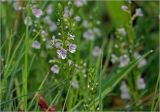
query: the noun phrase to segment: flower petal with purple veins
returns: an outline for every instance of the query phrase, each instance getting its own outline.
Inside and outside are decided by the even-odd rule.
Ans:
[[[58,65],[53,65],[50,70],[54,73],[57,74],[59,73],[59,69]]]
[[[67,51],[64,49],[60,49],[62,50],[57,50],[58,58],[65,59],[67,54]]]
[[[56,42],[55,46],[57,47],[55,48],[60,48],[62,44],[61,42]]]
[[[90,29],[86,31],[83,35],[83,37],[87,40],[93,40],[94,38],[94,34],[93,30]]]
[[[39,42],[36,40],[32,42],[32,47],[35,49],[40,49],[40,45],[41,46]]]
[[[74,44],[69,44],[69,52],[73,53],[77,51],[76,50],[77,46]]]
[[[32,11],[35,16],[35,17],[39,18],[43,15],[43,11],[42,10],[35,7],[34,8],[33,6]]]

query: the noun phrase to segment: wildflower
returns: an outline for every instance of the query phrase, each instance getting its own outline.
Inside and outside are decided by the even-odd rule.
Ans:
[[[78,16],[77,15],[74,19],[78,22],[82,19]]]
[[[49,34],[44,30],[41,31],[41,36],[44,37],[45,37]]]
[[[59,69],[58,65],[53,65],[50,70],[55,74],[58,74],[59,73]]]
[[[24,22],[25,25],[30,26],[32,25],[32,20],[30,16],[26,16],[28,17],[25,17]]]
[[[53,44],[55,41],[56,40],[54,35],[53,34],[51,41]]]
[[[120,60],[120,64],[119,67],[123,67],[127,65],[128,65],[128,64],[130,60],[128,56],[126,55],[122,55],[119,60]]]
[[[139,68],[141,68],[147,64],[147,63],[146,59],[143,59],[139,62],[138,67]]]
[[[94,48],[92,53],[94,57],[96,57],[100,54],[100,50],[102,50],[97,46],[95,47]]]
[[[82,24],[83,26],[83,27],[87,28],[89,25],[88,21],[86,20],[84,20]]]
[[[124,5],[122,7],[121,5],[121,9],[124,11],[127,11],[128,9],[128,7]]]
[[[123,81],[121,84],[120,88],[121,92],[121,97],[122,99],[126,99],[126,100],[130,99],[130,96],[128,88],[125,82]]]
[[[122,81],[120,88],[121,92],[128,92],[128,89],[125,81]]]
[[[71,82],[71,86],[76,89],[80,88],[79,87],[78,81],[76,80],[72,80]]]
[[[83,37],[87,40],[93,40],[94,38],[94,32],[90,29],[86,31],[83,35]]]
[[[65,6],[64,9],[64,15],[62,15],[66,18],[70,17],[69,16],[69,10],[67,6]]]
[[[76,50],[77,46],[75,44],[71,44],[70,42],[69,47],[69,52],[74,53]]]
[[[61,42],[56,42],[55,46],[57,47],[55,48],[60,48],[62,44]]]
[[[138,64],[138,68],[141,68],[147,64],[147,63],[146,59],[142,59]],[[135,58],[137,59],[141,57],[141,55],[137,52],[135,52],[134,55]]]
[[[145,89],[145,85],[144,78],[139,78],[137,82],[137,89],[141,90],[144,89]]]
[[[43,14],[42,10],[35,7],[34,8],[33,6],[32,11],[35,16],[35,17],[40,18]]]
[[[130,94],[127,92],[122,92],[121,94],[121,98],[124,99],[129,100],[130,98]]]
[[[111,57],[111,62],[114,64],[118,59],[116,55],[114,54],[112,54]]]
[[[141,8],[137,8],[139,9],[136,9],[136,12],[137,16],[141,16],[139,17],[143,16],[143,14]]]
[[[49,16],[53,11],[52,5],[48,5],[46,11]]]
[[[46,48],[48,49],[52,49],[53,47],[52,46],[52,42],[51,41],[47,41],[46,44]]]
[[[32,42],[32,47],[36,49],[40,49],[40,45],[41,46],[39,42],[37,40]]]
[[[52,21],[49,25],[49,29],[52,33],[53,32],[57,30],[57,25],[53,22]]]
[[[85,0],[75,0],[74,3],[76,7],[80,7],[87,4],[87,1]]]
[[[69,35],[70,39],[74,40],[75,36],[71,34]]]
[[[52,33],[53,32],[57,30],[57,25],[51,20],[49,16],[46,16],[44,19],[47,24],[49,25],[49,29]]]
[[[62,59],[65,59],[66,57],[67,51],[64,49],[60,49],[62,50],[57,50],[58,57]]]
[[[45,22],[49,24],[52,23],[52,22],[49,16],[45,16],[44,21]]]
[[[126,32],[124,28],[119,28],[118,31],[122,36],[126,36]]]

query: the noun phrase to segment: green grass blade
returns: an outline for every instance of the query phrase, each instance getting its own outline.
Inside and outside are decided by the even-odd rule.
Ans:
[[[134,69],[134,66],[135,68],[137,64],[144,58],[148,55],[154,51],[150,51],[146,53],[142,56],[142,57],[132,62],[131,61],[131,65],[130,63],[127,67],[122,68],[117,74],[111,74],[108,76],[103,80],[102,81],[102,94],[101,92],[102,96],[102,100],[109,92],[111,92],[118,83],[132,70]],[[97,104],[98,106],[98,97],[96,98]]]

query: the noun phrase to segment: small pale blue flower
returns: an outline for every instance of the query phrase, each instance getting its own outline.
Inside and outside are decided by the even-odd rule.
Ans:
[[[139,78],[137,82],[137,89],[141,90],[146,88],[144,87],[146,86],[144,80],[144,78]]]
[[[67,54],[67,51],[64,49],[60,49],[62,50],[57,50],[58,58],[65,59]]]
[[[128,7],[124,5],[122,7],[121,5],[121,9],[124,11],[127,11],[128,9]]]
[[[50,70],[55,74],[58,74],[59,73],[59,69],[58,65],[53,65]]]
[[[141,8],[137,8],[139,9],[136,9],[136,13],[138,17],[139,16],[142,17],[143,15]]]
[[[94,38],[94,34],[93,30],[90,29],[86,31],[83,35],[83,37],[87,40],[93,40]]]
[[[76,50],[77,46],[75,44],[71,44],[70,42],[69,47],[69,52],[73,53],[77,51]]]
[[[120,63],[119,67],[123,67],[128,65],[130,61],[130,57],[129,59],[128,55],[124,54],[126,55],[119,56],[121,57],[119,59]]]
[[[87,4],[87,0],[74,0],[74,3],[76,7],[80,7]]]
[[[130,96],[128,87],[127,86],[125,81],[124,80],[121,84],[120,88],[121,92],[121,97],[122,99],[126,99],[126,100],[130,99],[131,96]]]
[[[72,80],[71,82],[71,86],[76,89],[80,88],[79,87],[78,81],[76,80]]]
[[[53,11],[52,5],[50,5],[52,4],[48,5],[46,11],[49,16]]]
[[[41,44],[36,40],[32,42],[32,47],[35,49],[40,49]]]
[[[55,41],[55,36],[53,34],[51,41],[53,44]]]
[[[35,17],[39,18],[43,15],[43,11],[42,10],[35,7],[34,8],[33,6],[32,11],[35,16]]]
[[[101,49],[97,46],[95,47],[94,48],[92,53],[94,57],[97,57],[100,53]]]
[[[60,48],[62,44],[61,42],[56,42],[55,46],[57,47],[55,48]]]

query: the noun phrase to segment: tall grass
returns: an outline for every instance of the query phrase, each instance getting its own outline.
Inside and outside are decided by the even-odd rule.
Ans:
[[[1,12],[0,17],[1,21],[0,44],[0,97],[0,111],[49,111],[54,108],[57,111],[142,111],[158,111],[159,101],[158,91],[159,89],[159,70],[158,66],[159,52],[159,44],[158,40],[159,28],[157,20],[159,12],[157,2],[153,1],[143,2],[145,1],[133,1],[129,3],[125,1],[113,1],[109,0],[105,1],[95,1],[81,2],[80,6],[74,1],[22,1],[19,0],[15,1],[10,1],[0,2],[0,6]],[[127,91],[130,96],[128,99],[122,98],[123,93],[121,90],[123,82],[125,82]],[[140,78],[144,78],[145,88],[139,90],[137,82]],[[58,50],[62,50],[62,48],[67,51],[65,59],[60,58],[57,52]],[[125,63],[126,58],[121,62],[121,59],[125,54],[129,60],[125,66],[120,66],[120,64]],[[140,7],[143,13],[142,17],[137,16],[136,9]],[[25,22],[26,17],[31,19],[33,25],[27,25]],[[33,11],[34,7],[42,11],[42,15],[36,15],[37,11]],[[145,59],[146,63],[141,68],[139,65]],[[50,25],[53,25],[55,29],[55,31],[50,31]],[[61,44],[60,48],[56,47],[56,42],[60,42]],[[122,6],[127,6],[127,11],[121,9]],[[39,42],[36,47],[32,44],[36,41]],[[141,54],[138,58],[134,56],[137,53]],[[123,28],[125,31],[125,35],[121,35]],[[55,42],[51,41],[52,37],[55,37]],[[77,46],[73,46],[69,48],[70,43]],[[58,68],[51,69],[56,64]],[[51,48],[47,48],[46,45],[50,45],[51,43]],[[21,9],[16,9],[21,5]],[[48,10],[53,10],[50,14]],[[46,18],[48,17],[52,20],[50,21]],[[117,57],[113,60],[114,55]],[[147,8],[151,6],[151,10]],[[69,10],[68,14],[64,15]]]

